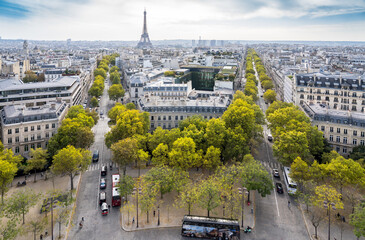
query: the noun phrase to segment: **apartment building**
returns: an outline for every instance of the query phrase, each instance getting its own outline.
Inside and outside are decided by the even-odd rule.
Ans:
[[[302,105],[302,103],[314,104],[316,103],[324,105],[331,109],[342,110],[348,110],[354,112],[359,112],[364,113],[365,105],[365,76],[348,74],[344,75],[338,74],[310,73],[312,74],[299,74],[295,75],[296,83],[295,95],[296,93],[295,101],[296,105]]]
[[[357,112],[345,111],[343,110],[329,109],[318,104],[311,105],[304,103],[302,107],[306,114],[311,118],[312,124],[318,128],[318,130],[322,131],[325,137],[333,148],[335,150],[342,155],[347,156],[351,153],[353,147],[360,145],[365,145],[365,114]]]
[[[68,110],[66,102],[60,100],[58,101],[52,101],[42,106],[28,107],[24,104],[20,104],[5,106],[1,111],[0,118],[1,116],[1,136],[4,147],[12,149],[15,154],[25,157],[29,156],[30,149],[41,148],[46,148],[49,140],[57,131]]]

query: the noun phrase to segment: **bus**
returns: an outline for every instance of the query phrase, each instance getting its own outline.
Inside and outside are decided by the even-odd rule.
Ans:
[[[284,167],[283,175],[284,175],[286,187],[287,187],[288,194],[295,194],[297,189],[297,184],[291,179],[289,175],[290,173],[290,167]]]
[[[183,219],[181,235],[185,238],[193,238],[216,239],[229,239],[236,240],[240,239],[240,228],[238,220],[225,218],[218,218],[197,216],[189,215],[185,215]]]
[[[119,191],[119,187],[116,185],[120,183],[120,175],[118,174],[113,174],[112,177],[112,206],[120,206],[121,204],[121,197]]]

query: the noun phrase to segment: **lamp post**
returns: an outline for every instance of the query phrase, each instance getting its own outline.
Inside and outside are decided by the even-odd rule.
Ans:
[[[138,214],[138,203],[139,189],[139,177],[137,180],[137,190],[136,188],[137,194],[137,201],[136,206],[137,210],[136,221],[137,219],[136,228],[140,227],[139,226],[139,222],[138,219],[139,221]]]
[[[159,227],[160,223],[160,209],[158,204],[158,222],[157,224]]]
[[[330,212],[331,208],[334,210],[336,210],[335,203],[332,202],[328,204],[327,201],[322,202],[324,203],[324,207],[327,208],[329,218],[328,223],[328,240],[330,240],[330,234],[331,236],[330,227],[330,223],[331,219],[330,216],[331,216]]]

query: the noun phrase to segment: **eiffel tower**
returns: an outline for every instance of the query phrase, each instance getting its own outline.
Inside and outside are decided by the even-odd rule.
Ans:
[[[143,32],[141,36],[140,40],[137,46],[137,48],[152,48],[152,43],[150,41],[149,36],[147,31],[146,16],[146,10],[144,10],[144,21]]]

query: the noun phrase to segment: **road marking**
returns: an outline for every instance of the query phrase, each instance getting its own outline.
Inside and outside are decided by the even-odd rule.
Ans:
[[[280,216],[278,204],[277,197],[276,189],[274,189],[274,191],[275,195],[274,193],[276,205],[278,216],[279,218]],[[273,175],[272,178],[272,179],[274,183]]]

